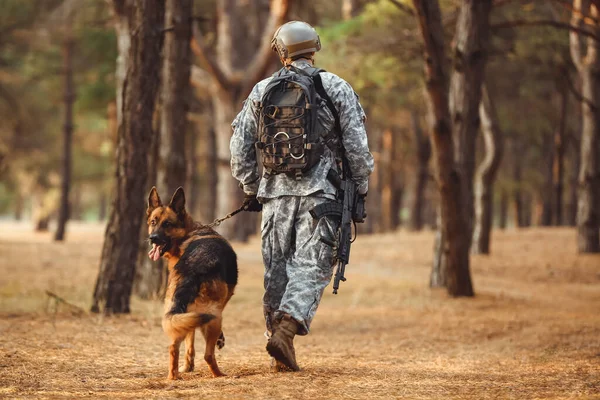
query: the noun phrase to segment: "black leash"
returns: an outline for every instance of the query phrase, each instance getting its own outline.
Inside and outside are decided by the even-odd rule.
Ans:
[[[211,227],[217,227],[224,221],[231,218],[242,211],[244,211],[244,204],[237,209],[228,214],[224,217],[219,219],[220,218],[215,219],[212,223],[204,226]]]

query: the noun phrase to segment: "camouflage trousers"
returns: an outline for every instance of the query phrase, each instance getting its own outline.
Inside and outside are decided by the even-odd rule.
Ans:
[[[298,334],[303,335],[307,334],[325,288],[331,280],[333,272],[333,248],[319,240],[323,238],[333,242],[338,224],[327,216],[317,220],[310,215],[309,211],[320,203],[333,201],[322,197],[281,196],[264,202],[261,228],[263,261],[265,266],[263,307],[267,328],[270,333],[272,321],[281,317],[282,313],[287,313],[301,325]]]

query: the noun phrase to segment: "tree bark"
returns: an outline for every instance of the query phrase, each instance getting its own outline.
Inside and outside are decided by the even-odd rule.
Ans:
[[[74,38],[72,32],[72,15],[68,15],[65,22],[65,35],[63,51],[64,75],[64,94],[65,116],[63,131],[62,170],[61,196],[57,226],[54,238],[57,241],[64,241],[66,226],[70,212],[69,196],[71,181],[72,147],[73,125],[73,104],[75,100],[73,77],[73,60]]]
[[[106,218],[107,202],[107,196],[103,189],[99,194],[98,217],[98,221],[104,221]]]
[[[476,254],[490,254],[490,244],[493,216],[494,183],[502,160],[503,152],[503,137],[493,101],[487,89],[484,86],[482,94],[482,99],[480,107],[480,113],[483,137],[486,151],[485,156],[477,171],[476,177],[475,194],[475,225],[473,235],[472,252]]]
[[[404,195],[404,186],[405,178],[403,168],[400,161],[402,156],[401,153],[401,149],[399,141],[399,132],[393,130],[392,143],[391,162],[393,166],[392,169],[392,173],[388,175],[388,179],[391,179],[389,184],[392,189],[391,198],[391,229],[394,230],[401,226],[402,222],[402,218],[401,214],[403,205]]]
[[[514,185],[513,194],[514,216],[514,225],[518,227],[522,227],[526,226],[526,219],[524,207],[524,200],[522,190],[522,158],[525,156],[522,152],[522,147],[515,138],[512,143],[513,163],[513,179]]]
[[[414,200],[411,212],[410,229],[413,231],[420,231],[423,227],[424,222],[423,218],[423,214],[425,206],[425,196],[429,174],[429,161],[431,157],[431,144],[428,137],[424,135],[419,122],[417,114],[411,110],[411,118],[412,128],[415,140],[415,145],[417,148],[417,170],[414,194]]]
[[[566,84],[562,84],[560,90],[560,116],[559,127],[555,134],[554,145],[553,183],[554,199],[554,216],[553,225],[560,226],[564,224],[563,216],[564,204],[563,198],[564,188],[564,159],[566,148],[566,132],[568,113],[568,89]]]
[[[144,213],[145,197],[147,191],[148,155],[153,134],[152,120],[160,78],[160,65],[161,37],[164,20],[164,3],[160,0],[136,0],[134,7],[129,15],[131,43],[127,71],[123,88],[122,111],[122,118],[119,124],[117,158],[116,187],[108,224],[106,229],[98,277],[96,282],[91,310],[96,313],[102,311],[106,314],[119,313],[128,313],[137,257],[139,252],[139,240]]]
[[[206,132],[206,148],[209,150],[205,157],[206,162],[207,186],[207,206],[205,213],[207,221],[212,221],[217,218],[216,214],[217,204],[218,175],[217,160],[217,136],[214,127],[210,127]]]
[[[193,9],[191,0],[166,0],[165,5],[165,29],[163,62],[161,88],[160,139],[157,187],[161,193],[165,194],[170,198],[177,188],[186,184],[186,157],[187,115],[190,104],[191,89],[190,85],[191,51],[190,45],[191,35],[191,18]]]
[[[506,229],[508,221],[508,220],[509,197],[507,192],[504,188],[501,192],[500,197],[500,203],[499,224],[499,228],[502,229]]]
[[[359,11],[360,1],[358,0],[342,0],[342,16],[345,21],[349,20],[358,15]]]
[[[432,270],[430,276],[430,288],[439,288],[446,287],[447,267],[448,257],[443,256],[446,250],[444,246],[448,245],[445,239],[443,228],[442,213],[441,206],[438,210],[436,218],[436,231],[434,241],[433,258],[434,256]]]
[[[149,247],[148,240],[148,231],[146,223],[142,223],[140,231],[139,249],[133,288],[133,293],[142,299],[148,300],[153,299],[162,299],[166,290],[167,278],[167,271],[166,264],[162,258],[156,261],[151,260],[147,255]],[[150,144],[150,149],[148,153],[148,182],[153,183],[157,181],[159,160],[159,149],[161,144],[160,129],[161,102],[159,97],[153,117],[153,133]],[[145,186],[150,187],[151,183]]]
[[[365,224],[361,227],[361,233],[377,233],[381,232],[382,210],[382,173],[381,160],[383,130],[377,127],[373,127],[369,133],[369,146],[374,158],[374,173],[370,176],[369,183],[369,191],[368,200],[366,203],[368,217]]]
[[[582,84],[582,108],[583,122],[581,142],[581,160],[578,181],[577,241],[579,253],[600,253],[600,41],[587,39],[586,52],[579,33],[571,31],[570,36],[572,59],[578,70]],[[571,25],[579,27],[586,26],[588,31],[600,36],[600,6],[584,0],[574,0]]]
[[[394,210],[392,204],[392,199],[396,184],[402,179],[399,174],[395,176],[395,169],[392,163],[393,147],[393,135],[392,129],[388,128],[383,131],[381,139],[380,164],[378,171],[380,175],[381,183],[381,199],[380,206],[381,210],[380,219],[380,227],[382,232],[387,232],[393,230],[393,215],[399,211]]]
[[[580,162],[581,154],[579,148],[579,142],[574,137],[572,141],[575,141],[572,152],[571,165],[571,172],[569,180],[569,196],[568,219],[567,223],[569,226],[576,227],[577,225],[577,209],[578,203],[577,199],[578,197],[577,193],[578,189],[578,175],[580,168]]]
[[[479,111],[481,99],[481,90],[489,43],[489,18],[493,0],[463,0],[458,17],[456,34],[454,39],[453,56],[454,67],[450,83],[450,93],[449,102],[452,121],[452,132],[454,140],[454,147],[455,161],[465,183],[462,187],[463,205],[466,211],[466,221],[470,232],[469,239],[471,239],[474,221],[474,178],[476,162],[476,141],[480,123],[480,116]]]
[[[522,196],[523,200],[523,213],[522,217],[523,217],[522,227],[529,227],[532,225],[533,217],[533,212],[534,208],[533,206],[534,202],[534,198],[530,193],[524,192]]]
[[[134,0],[112,0],[115,24],[115,29],[117,37],[117,44],[118,54],[116,62],[116,69],[115,73],[116,83],[116,98],[117,120],[117,128],[121,125],[123,113],[123,91],[129,60],[129,52],[131,44],[130,27],[130,19],[129,17],[132,12],[133,5]]]
[[[23,216],[24,204],[24,199],[22,194],[18,187],[15,191],[14,206],[14,217],[16,221],[21,221]]]
[[[47,232],[49,228],[50,216],[46,216],[39,218],[35,223],[35,231],[38,232]]]
[[[187,209],[196,217],[200,194],[198,167],[199,161],[197,155],[197,147],[199,131],[195,123],[192,123],[191,129],[188,130],[186,155],[187,169],[186,182],[185,186],[189,194],[186,198]]]
[[[553,168],[555,160],[555,147],[552,139],[553,135],[549,134],[545,139],[543,147],[543,155],[544,183],[542,189],[541,202],[542,210],[539,222],[541,226],[548,227],[552,225],[553,219],[554,204],[553,203]]]
[[[443,30],[438,1],[412,0],[418,16],[421,31],[425,44],[425,73],[432,124],[431,129],[434,153],[436,158],[436,176],[440,194],[442,244],[438,252],[445,257],[445,281],[448,292],[451,296],[474,296],[470,275],[469,262],[470,231],[467,224],[468,218],[465,211],[463,193],[465,182],[454,159],[454,151],[452,135],[452,123],[448,95],[448,79],[444,49]]]

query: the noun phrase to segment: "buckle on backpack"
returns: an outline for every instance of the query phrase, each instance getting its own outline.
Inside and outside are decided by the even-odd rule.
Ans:
[[[277,113],[279,112],[280,108],[274,105],[270,105],[265,108],[264,115],[270,118],[271,119],[276,119]],[[273,110],[271,113],[270,110],[273,109]]]
[[[275,134],[273,138],[274,140],[278,138],[277,137],[281,135],[285,136],[286,140],[290,141],[289,140],[289,136],[286,132],[280,131]]]

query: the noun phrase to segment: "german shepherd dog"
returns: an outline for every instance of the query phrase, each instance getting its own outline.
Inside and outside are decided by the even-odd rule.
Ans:
[[[200,328],[206,342],[204,358],[214,377],[223,376],[215,359],[215,345],[222,349],[225,339],[222,332],[222,311],[234,293],[238,277],[237,261],[236,254],[228,242],[211,228],[193,221],[185,209],[185,195],[181,187],[176,190],[168,206],[163,205],[155,187],[153,187],[148,198],[147,218],[149,237],[152,248],[149,253],[149,257],[156,262],[161,256],[167,258],[169,275],[164,308],[165,312],[162,324],[163,329],[170,339],[168,379],[179,379],[179,372],[193,372],[195,354],[194,341],[196,328]],[[179,371],[178,367],[180,343],[185,340],[186,354],[184,367]]]

